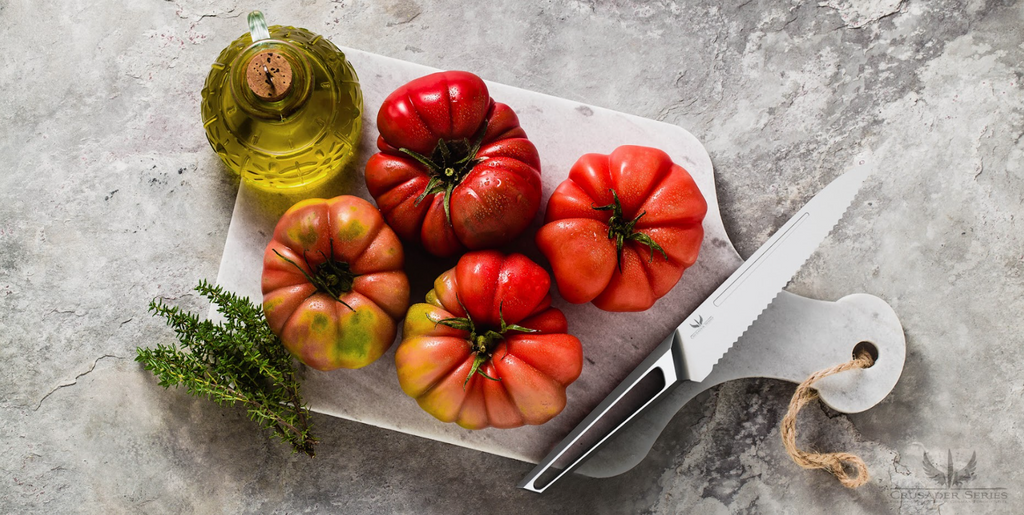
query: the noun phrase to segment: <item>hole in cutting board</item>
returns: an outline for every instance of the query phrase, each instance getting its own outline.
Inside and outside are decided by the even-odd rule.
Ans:
[[[873,362],[871,366],[878,360],[879,356],[878,348],[872,342],[864,341],[860,341],[853,349],[852,354],[855,359],[863,352],[867,352],[871,357]]]

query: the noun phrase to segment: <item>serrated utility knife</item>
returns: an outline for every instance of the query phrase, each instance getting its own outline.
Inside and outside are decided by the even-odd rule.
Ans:
[[[832,182],[815,196],[789,220],[702,303],[687,318],[521,481],[517,487],[540,493],[577,466],[646,408],[661,398],[676,384],[682,381],[703,382],[715,365],[772,301],[840,220],[871,171],[871,165],[862,161]]]

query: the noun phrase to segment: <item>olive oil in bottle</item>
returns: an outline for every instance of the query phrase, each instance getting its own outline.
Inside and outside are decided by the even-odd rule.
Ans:
[[[297,192],[310,188],[336,176],[354,156],[359,142],[361,126],[362,96],[356,72],[340,50],[325,38],[300,28],[277,26],[267,27],[262,14],[257,11],[249,15],[250,33],[244,34],[223,50],[213,65],[202,92],[202,120],[210,144],[227,166],[244,180],[263,190]]]

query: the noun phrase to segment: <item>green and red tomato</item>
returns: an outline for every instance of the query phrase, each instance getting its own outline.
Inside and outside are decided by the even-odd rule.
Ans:
[[[403,269],[404,257],[402,244],[374,207],[368,201],[352,196],[340,196],[330,199],[308,199],[295,204],[281,218],[265,251],[262,280],[263,306],[268,324],[292,354],[308,366],[321,370],[362,367],[378,359],[392,344],[396,336],[398,322],[409,305],[409,282]]]
[[[544,269],[521,254],[505,255],[497,251],[477,251],[464,254],[455,267],[439,275],[424,302],[412,305],[406,315],[403,337],[395,356],[398,379],[404,392],[416,400],[422,409],[442,421],[455,423],[470,430],[490,427],[507,428],[545,423],[562,411],[566,403],[566,388],[581,374],[583,357],[580,341],[568,333],[568,322],[560,310],[551,306],[550,278]]]

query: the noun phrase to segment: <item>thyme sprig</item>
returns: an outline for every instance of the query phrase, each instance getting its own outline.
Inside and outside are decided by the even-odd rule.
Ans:
[[[160,387],[184,386],[192,396],[208,398],[220,405],[234,405],[239,402],[247,411],[249,418],[263,428],[273,431],[274,436],[290,444],[295,452],[302,452],[313,458],[316,439],[311,433],[309,409],[302,402],[292,357],[268,326],[262,308],[241,297],[201,280],[194,289],[215,304],[224,321],[216,324],[158,300],[150,302],[149,309],[155,316],[163,317],[176,334],[181,346],[159,344],[154,348],[138,348],[136,360],[158,377]]]

